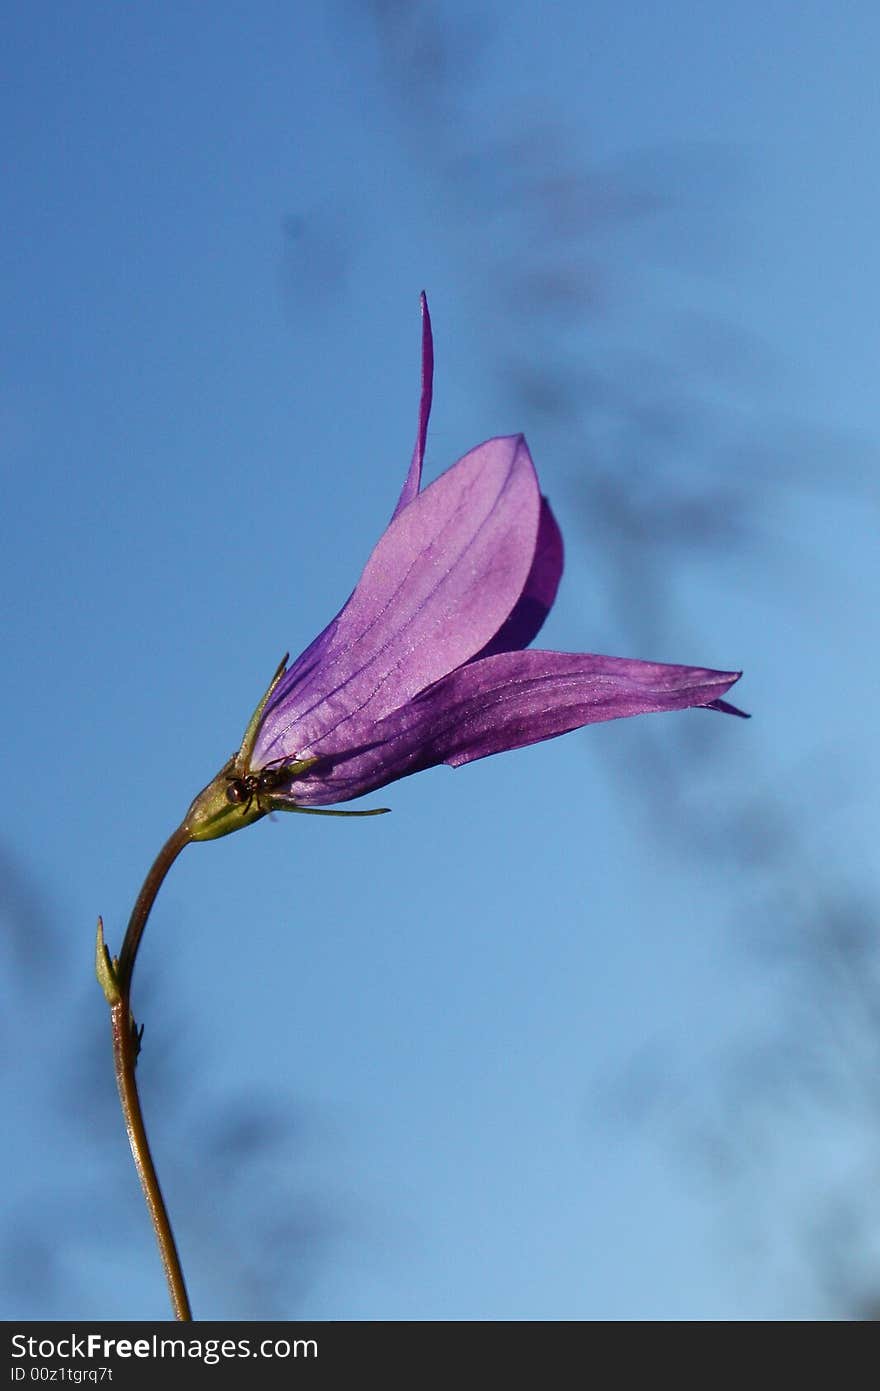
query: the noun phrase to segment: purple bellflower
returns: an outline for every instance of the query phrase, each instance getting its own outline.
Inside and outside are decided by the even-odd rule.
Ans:
[[[397,779],[444,762],[455,767],[488,755],[538,742],[595,722],[696,706],[741,715],[722,698],[741,673],[596,655],[529,649],[554,602],[563,567],[563,542],[522,435],[494,438],[474,448],[422,492],[421,475],[432,395],[433,345],[427,302],[422,295],[422,381],[417,436],[412,461],[391,521],[374,549],[353,594],[330,624],[289,667],[285,658],[252,719],[240,749],[192,805],[186,823],[194,840],[222,836],[274,810],[317,811],[371,792]]]
[[[118,958],[110,955],[99,918],[96,945],[96,973],[110,1008],[114,1063],[126,1129],[161,1254],[176,1319],[192,1318],[184,1278],[144,1127],[134,1068],[142,1040],[130,1006],[136,955],[155,899],[171,865],[187,844],[226,835],[276,810],[327,815],[366,816],[386,809],[340,810],[335,806],[440,762],[453,766],[550,738],[594,722],[698,706],[740,715],[723,697],[741,673],[529,648],[554,602],[563,567],[562,539],[522,435],[495,438],[477,446],[422,492],[421,475],[432,395],[433,347],[427,304],[422,295],[422,385],[414,456],[394,512],[351,596],[335,618],[290,667],[285,656],[248,726],[239,749],[197,797],[156,858],[136,899]]]

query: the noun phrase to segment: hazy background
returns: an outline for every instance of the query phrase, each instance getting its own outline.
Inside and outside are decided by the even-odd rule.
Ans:
[[[865,1317],[880,1307],[880,973],[877,949],[878,201],[880,12],[866,3],[473,4],[98,4],[6,7],[0,92],[5,201],[0,427],[3,473],[3,996],[2,1313],[9,1318],[164,1318],[168,1298],[115,1101],[106,1006],[91,973],[97,912],[115,949],[149,862],[194,795],[230,754],[283,651],[302,649],[347,596],[394,503],[412,450],[418,393],[420,289],[431,298],[437,360],[428,477],[489,435],[524,430],[567,542],[566,575],[541,645],[746,670],[735,697],[755,715],[750,724],[695,712],[608,724],[460,770],[433,770],[382,792],[394,815],[365,822],[289,816],[185,853],[162,892],[139,959],[134,1008],[147,1027],[138,1078],[197,1316],[450,1319]]]

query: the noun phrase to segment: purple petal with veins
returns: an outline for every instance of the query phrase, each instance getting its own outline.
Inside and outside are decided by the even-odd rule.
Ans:
[[[594,723],[639,715],[710,705],[740,677],[737,673],[588,654],[532,650],[502,653],[461,667],[373,727],[370,742],[357,749],[334,750],[332,736],[321,750],[326,756],[307,776],[291,784],[288,795],[299,804],[316,805],[350,799],[412,773],[444,762],[455,767],[502,751],[536,743]]]

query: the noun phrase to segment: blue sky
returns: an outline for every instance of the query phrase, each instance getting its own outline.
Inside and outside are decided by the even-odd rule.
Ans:
[[[187,850],[163,890],[142,951],[134,997],[147,1028],[139,1078],[197,1314],[205,1317],[452,1318],[814,1317],[833,1306],[802,1248],[804,1216],[835,1175],[857,1172],[866,1139],[782,1111],[740,1184],[731,1155],[749,1106],[728,1083],[744,1048],[783,1032],[794,985],[766,940],[825,880],[876,902],[876,563],[878,12],[869,4],[494,6],[85,5],[9,8],[0,93],[7,213],[0,407],[3,507],[8,952],[4,972],[6,1152],[5,1312],[8,1317],[164,1317],[166,1295],[115,1107],[106,1011],[91,974],[96,913],[116,946],[149,861],[197,791],[228,757],[283,651],[302,649],[347,595],[394,504],[416,431],[420,290],[432,303],[437,361],[428,476],[489,435],[524,429],[567,543],[566,577],[540,645],[746,669],[738,698],[756,715],[749,725],[696,713],[613,723],[457,771],[438,769],[390,788],[391,816],[366,822],[281,817],[224,841]]]

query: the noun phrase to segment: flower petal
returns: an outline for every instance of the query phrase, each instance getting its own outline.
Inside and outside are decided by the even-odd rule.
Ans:
[[[535,469],[522,435],[493,439],[471,451],[402,510],[378,542],[348,603],[322,637],[319,659],[304,673],[299,659],[280,682],[267,707],[254,751],[255,768],[281,756],[322,754],[330,738],[334,750],[362,742],[370,726],[467,661],[497,633],[523,593],[535,553],[541,505]]]
[[[422,329],[421,391],[420,398],[417,437],[410,467],[391,520],[419,493],[427,432],[432,402],[433,374],[434,363],[432,330],[426,295],[422,292],[420,298]],[[339,616],[337,615],[290,667],[285,677],[286,689],[290,689],[296,681],[307,676],[322,655],[335,629]]]
[[[476,661],[501,652],[518,650],[526,647],[537,636],[555,599],[563,569],[564,551],[561,533],[546,498],[542,497],[538,534],[533,562],[523,592],[509,617],[491,640],[471,661]]]
[[[749,714],[738,707],[722,699],[718,699],[710,702],[705,708],[747,719],[752,718]]]
[[[362,795],[397,779],[443,762],[456,766],[493,754],[544,740],[592,723],[647,713],[711,706],[739,679],[740,673],[655,663],[590,654],[573,654],[531,650],[499,654],[456,670],[376,726],[368,743],[355,750],[332,752],[304,777],[294,781],[284,793],[301,805],[330,804]]]
[[[421,389],[416,442],[410,467],[393,514],[392,520],[419,494],[427,431],[432,402],[434,357],[431,322],[426,296],[423,291],[420,298],[422,321],[422,346]]]

